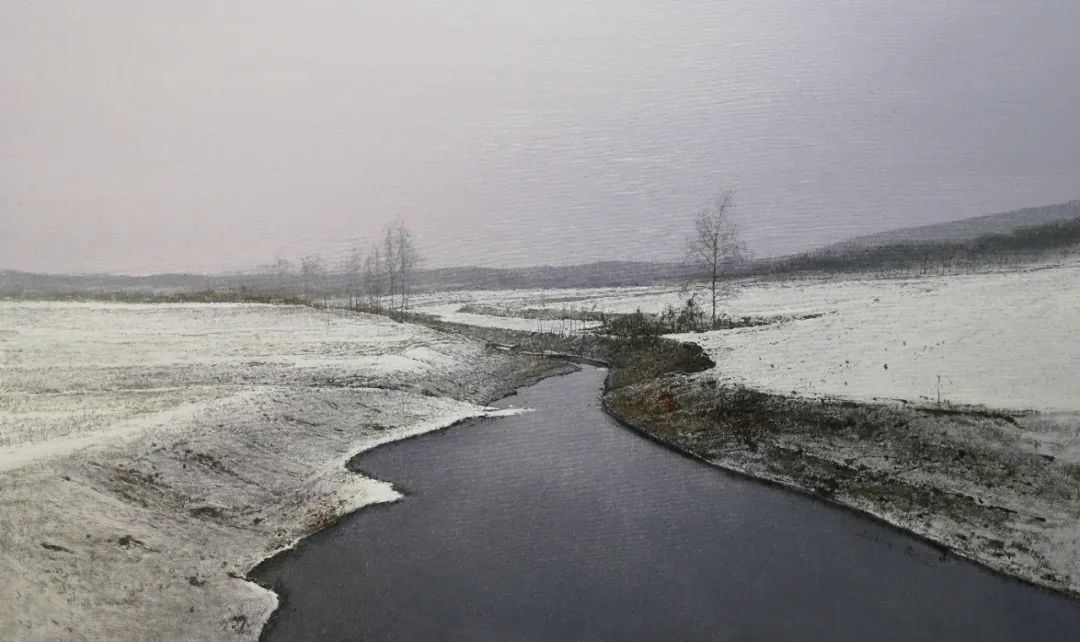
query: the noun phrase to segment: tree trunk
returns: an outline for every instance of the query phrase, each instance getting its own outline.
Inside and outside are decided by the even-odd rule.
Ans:
[[[717,266],[714,264],[711,277],[711,321],[710,330],[715,329],[716,325],[717,305]]]

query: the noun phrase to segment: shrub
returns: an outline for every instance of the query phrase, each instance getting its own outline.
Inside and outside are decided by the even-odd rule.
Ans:
[[[632,314],[618,315],[602,315],[600,333],[625,338],[634,343],[654,343],[666,329],[654,316],[647,315],[639,309]]]
[[[706,325],[704,311],[696,300],[696,295],[692,295],[681,308],[677,309],[669,304],[660,316],[659,321],[665,332],[672,333],[699,332],[705,329]]]

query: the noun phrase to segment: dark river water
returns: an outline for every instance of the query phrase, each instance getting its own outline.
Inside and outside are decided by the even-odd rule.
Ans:
[[[263,634],[269,640],[365,639],[376,640],[1080,640],[1080,603],[991,573],[872,520],[800,495],[749,481],[677,455],[616,424],[598,407],[603,371],[586,367],[583,372],[542,382],[497,405],[533,407],[537,412],[509,418],[489,419],[378,448],[355,461],[357,469],[393,483],[409,496],[399,503],[365,509],[305,542],[295,553],[265,563],[254,575],[284,594],[283,606]]]

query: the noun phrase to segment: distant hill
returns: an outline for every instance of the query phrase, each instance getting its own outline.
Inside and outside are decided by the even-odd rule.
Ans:
[[[123,300],[221,300],[296,297],[304,291],[301,278],[296,272],[285,275],[262,272],[210,275],[186,274],[167,274],[143,276],[109,275],[56,275],[0,270],[0,297],[17,298],[117,298]],[[628,262],[603,262],[570,266],[545,266],[522,268],[451,267],[419,270],[410,287],[415,292],[447,291],[473,289],[547,289],[581,287],[605,287],[681,283],[690,279],[689,269],[679,263]],[[319,292],[328,296],[345,296],[348,290],[348,276],[339,272],[325,274]]]
[[[901,229],[855,238],[804,253],[755,261],[738,269],[737,274],[789,274],[803,272],[941,272],[958,269],[976,269],[988,263],[1000,265],[1042,259],[1052,253],[1075,252],[1080,246],[1080,200],[1060,204],[1029,208],[932,225]],[[276,274],[269,271],[210,275],[180,273],[143,276],[107,275],[52,275],[0,270],[0,298],[113,298],[123,300],[288,300],[300,296],[305,290],[299,273]],[[415,293],[458,290],[543,289],[673,284],[684,284],[693,278],[692,268],[676,263],[622,261],[563,266],[543,266],[523,268],[489,268],[470,266],[418,270],[409,288]],[[331,271],[321,277],[317,292],[320,297],[348,296],[349,279],[344,273]]]
[[[1023,227],[1039,226],[1064,220],[1080,217],[1080,199],[1065,203],[1026,208],[936,224],[898,229],[871,235],[855,237],[830,246],[842,248],[855,246],[870,247],[910,243],[965,241],[992,234],[1007,234]]]
[[[934,225],[909,228],[851,239],[811,251],[788,256],[765,259],[748,266],[747,272],[755,274],[787,274],[801,272],[908,272],[921,274],[959,270],[974,270],[992,266],[1013,265],[1077,253],[1080,248],[1080,200],[1062,204],[1025,209]]]
[[[567,266],[541,266],[507,269],[468,267],[443,268],[421,271],[417,276],[417,284],[422,289],[432,291],[471,289],[513,289],[595,287],[609,287],[635,285],[647,285],[683,282],[689,278],[691,272],[685,265],[670,263],[625,261],[621,262],[604,262]]]
[[[190,274],[160,274],[149,276],[110,275],[106,274],[80,275],[60,275],[33,273],[8,270],[0,270],[0,291],[16,287],[32,290],[64,290],[81,291],[125,289],[136,290],[186,290],[204,287],[215,278],[210,276]]]

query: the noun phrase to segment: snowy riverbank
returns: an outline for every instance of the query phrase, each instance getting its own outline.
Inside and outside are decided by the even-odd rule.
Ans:
[[[627,422],[677,448],[722,467],[795,488],[875,516],[934,541],[1001,572],[1073,594],[1080,594],[1080,501],[1080,407],[1077,402],[1080,327],[1075,313],[1080,266],[1068,264],[997,273],[894,279],[818,279],[739,283],[726,305],[731,314],[777,318],[777,322],[760,326],[671,337],[702,346],[716,366],[693,374],[669,373],[659,379],[621,371],[634,384],[616,387],[608,396],[609,406]],[[650,312],[668,294],[610,292],[576,300],[620,313],[640,307]],[[607,358],[603,341],[581,337],[549,337],[545,348]],[[473,332],[490,340],[525,346],[541,342],[537,335],[500,336],[490,326]]]
[[[4,304],[0,304],[0,373],[0,571],[6,579],[0,589],[0,637],[8,639],[254,639],[277,602],[276,595],[244,579],[247,572],[262,559],[363,505],[396,500],[398,495],[388,484],[351,473],[343,466],[356,452],[494,412],[482,403],[563,367],[486,351],[482,344],[379,318],[298,308],[250,305]]]
[[[993,272],[912,277],[849,276],[739,280],[727,286],[720,310],[734,318],[749,317],[776,321],[765,325],[673,336],[703,346],[717,364],[716,374],[727,382],[774,393],[810,397],[840,397],[858,401],[901,400],[913,403],[941,402],[1046,412],[1080,411],[1080,316],[1080,265],[1074,261]],[[423,297],[418,309],[450,322],[531,332],[543,329],[536,319],[461,313],[462,306],[496,306],[507,312],[532,310],[660,313],[667,305],[678,306],[694,291],[702,302],[703,290],[656,286],[647,287],[536,291],[459,292]]]

